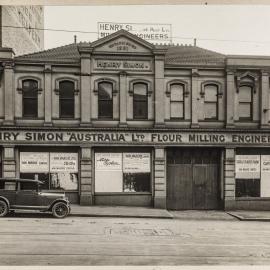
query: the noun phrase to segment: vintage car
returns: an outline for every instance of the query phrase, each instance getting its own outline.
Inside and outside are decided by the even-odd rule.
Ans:
[[[4,216],[10,212],[21,209],[26,210],[38,210],[42,212],[51,212],[55,218],[63,218],[67,216],[70,211],[70,206],[68,198],[66,197],[64,193],[55,193],[39,192],[39,186],[43,183],[38,180],[10,178],[0,178],[0,217]]]

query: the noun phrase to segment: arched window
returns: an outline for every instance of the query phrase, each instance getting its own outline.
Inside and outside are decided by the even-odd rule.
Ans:
[[[112,119],[113,117],[113,94],[112,96],[113,88],[113,84],[109,82],[102,82],[98,83],[98,118]]]
[[[133,118],[136,119],[147,119],[148,117],[148,88],[147,84],[143,83],[134,83],[133,86]]]
[[[218,117],[218,86],[213,84],[209,84],[204,86],[204,119],[217,119]]]
[[[170,114],[171,118],[184,118],[184,85],[175,83],[170,85]]]
[[[35,118],[38,117],[38,82],[34,80],[28,79],[27,80],[23,80],[22,84],[23,104],[23,117]]]
[[[60,118],[74,118],[74,82],[70,81],[61,81],[59,84],[59,114]]]
[[[252,87],[247,85],[243,85],[239,87],[239,93],[238,97],[239,103],[239,120],[250,120],[252,117],[252,106],[253,102]]]

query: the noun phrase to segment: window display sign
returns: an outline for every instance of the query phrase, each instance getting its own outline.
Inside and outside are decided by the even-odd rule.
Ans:
[[[261,197],[270,197],[270,155],[261,155]]]
[[[122,153],[96,153],[95,156],[95,168],[96,170],[105,171],[117,171],[122,170]]]
[[[78,188],[78,179],[77,174],[73,173],[63,172],[59,172],[61,173],[52,173],[51,176],[51,189],[56,189],[73,190],[77,190]]]
[[[150,172],[150,153],[124,153],[123,156],[123,172],[126,173],[143,173]]]
[[[45,173],[49,172],[49,153],[31,152],[21,152],[20,155],[20,172],[22,173],[26,172],[29,173],[33,172],[34,173]]]
[[[50,172],[60,172],[77,173],[78,171],[78,154],[76,153],[50,153]]]
[[[235,166],[236,178],[239,179],[259,179],[260,177],[260,155],[236,155],[235,162]]]

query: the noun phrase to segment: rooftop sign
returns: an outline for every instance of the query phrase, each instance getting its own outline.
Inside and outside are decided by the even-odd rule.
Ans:
[[[172,41],[172,25],[170,24],[158,24],[136,23],[126,23],[106,22],[98,22],[98,38],[102,38],[120,30],[125,30],[149,42],[156,43],[171,43]]]

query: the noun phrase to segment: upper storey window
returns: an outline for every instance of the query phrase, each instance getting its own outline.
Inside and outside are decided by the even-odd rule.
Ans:
[[[22,82],[23,105],[23,117],[35,118],[38,117],[38,83],[36,80],[32,80],[28,79]]]
[[[74,118],[74,82],[68,81],[61,81],[59,84],[59,112],[60,118]]]
[[[252,87],[247,85],[243,85],[239,87],[239,93],[238,97],[239,103],[239,120],[251,120],[252,118],[252,108],[253,100]]]
[[[98,83],[98,118],[103,119],[112,119],[113,117],[113,84],[109,82],[102,82]]]
[[[204,86],[204,119],[217,119],[218,117],[218,86],[213,84],[209,84]]]
[[[133,86],[133,118],[136,119],[147,119],[148,117],[148,85],[145,83],[134,83]]]
[[[170,85],[170,110],[171,118],[184,118],[184,85],[175,83]]]

